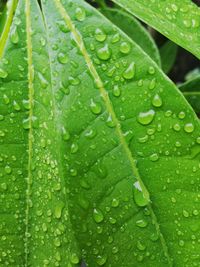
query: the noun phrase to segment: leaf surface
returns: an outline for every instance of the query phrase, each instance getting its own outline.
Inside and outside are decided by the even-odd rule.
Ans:
[[[199,28],[200,26],[200,8],[190,0],[176,0],[178,1],[171,0],[167,1],[149,0],[112,0],[116,3],[129,12],[157,30],[171,40],[192,53],[198,58],[200,59],[200,46],[199,48],[200,32]]]
[[[36,0],[20,0],[17,9],[0,63],[0,190],[1,194],[0,201],[0,211],[1,215],[0,228],[0,266],[26,267],[31,266],[73,266],[77,261],[77,254],[73,253],[72,249],[75,245],[69,219],[65,187],[63,185],[63,167],[60,158],[61,148],[60,133],[61,123],[57,116],[57,109],[54,104],[55,98],[51,86],[51,78],[49,58],[46,34],[42,16]]]
[[[107,8],[105,9],[101,9],[101,12],[118,27],[124,32],[132,39],[160,66],[161,64],[160,59],[160,55],[157,47],[153,39],[147,30],[142,26],[140,22],[132,16],[125,12],[121,10],[112,8]]]
[[[60,103],[60,108],[63,118],[63,147],[65,147],[66,184],[69,192],[69,208],[74,231],[87,266],[159,266],[194,266],[199,264],[199,210],[199,182],[200,128],[198,119],[191,108],[171,81],[162,73],[154,62],[126,35],[85,2],[79,0],[47,1],[43,0],[43,10],[48,30],[52,67],[54,91]],[[124,52],[120,50],[121,46],[125,41],[129,49]]]
[[[162,68],[165,73],[169,73],[169,72],[172,68],[175,62],[178,50],[178,46],[174,43],[172,41],[168,40],[160,49],[160,53],[162,65]]]

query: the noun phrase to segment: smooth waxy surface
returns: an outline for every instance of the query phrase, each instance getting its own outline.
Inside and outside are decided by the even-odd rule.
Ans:
[[[190,107],[177,89],[158,68],[156,64],[128,37],[115,26],[82,0],[62,0],[42,1],[44,22],[35,1],[21,0],[12,27],[17,27],[18,39],[9,37],[0,66],[1,85],[0,89],[1,171],[1,188],[2,192],[0,206],[2,220],[0,224],[1,242],[1,266],[73,266],[80,263],[79,250],[75,247],[77,243],[88,266],[119,266],[123,267],[142,266],[148,267],[177,266],[199,266],[199,180],[200,130],[199,121]],[[128,51],[120,48],[124,47],[131,47]]]
[[[54,96],[51,87],[51,80],[48,50],[44,25],[37,1],[21,0],[18,5],[4,52],[0,62],[0,181],[0,211],[1,215],[0,226],[0,267],[11,266],[17,267],[32,266],[72,266],[71,261],[73,254],[70,243],[73,242],[68,215],[66,196],[66,191],[63,185],[63,168],[60,156],[60,149],[59,132],[61,128],[56,109]]]
[[[190,0],[171,0],[167,1],[163,0],[129,0],[131,1],[123,0],[112,0],[116,3],[151,26],[176,43],[192,53],[200,59],[200,50],[199,46],[200,34],[200,19],[199,21],[200,13],[200,8],[194,3]]]

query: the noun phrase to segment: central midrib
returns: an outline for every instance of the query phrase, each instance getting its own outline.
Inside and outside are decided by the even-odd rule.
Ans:
[[[111,116],[116,127],[115,128],[120,141],[125,151],[134,175],[139,182],[142,188],[148,193],[148,191],[145,186],[141,178],[137,168],[135,164],[135,160],[133,159],[133,155],[128,146],[121,130],[120,124],[112,106],[112,104],[109,97],[107,92],[104,87],[103,83],[99,75],[96,70],[94,65],[87,51],[83,41],[80,34],[75,27],[72,20],[63,6],[58,0],[54,0],[55,4],[58,9],[58,10],[65,21],[67,25],[74,37],[74,39],[78,47],[84,58],[90,72],[94,79],[96,84],[100,91],[102,97],[105,103],[106,108],[108,112]],[[151,205],[150,203],[148,206],[150,210],[152,219],[156,222],[156,229],[160,236],[160,238],[164,253],[167,258],[170,267],[172,265],[171,259],[168,252],[168,248],[165,240],[162,234],[155,214]]]
[[[29,203],[30,199],[31,183],[32,177],[31,166],[32,162],[33,142],[33,127],[32,123],[33,111],[33,97],[34,93],[33,78],[33,70],[32,49],[31,31],[30,6],[30,0],[26,0],[25,5],[26,23],[27,45],[27,51],[28,73],[28,77],[29,99],[30,103],[29,118],[29,123],[28,144],[28,172],[27,185],[26,200],[25,221],[26,225],[25,234],[25,246],[24,244],[25,252],[25,267],[29,266],[28,265],[28,244],[29,222]]]

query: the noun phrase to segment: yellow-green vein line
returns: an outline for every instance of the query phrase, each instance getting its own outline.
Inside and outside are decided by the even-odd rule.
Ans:
[[[87,51],[84,43],[80,34],[76,28],[67,12],[61,3],[60,0],[54,0],[55,4],[61,15],[64,19],[68,27],[72,33],[75,41],[79,49],[83,56],[91,74],[92,75],[104,101],[108,112],[111,116],[115,125],[116,125],[116,131],[119,137],[119,139],[126,153],[132,169],[134,177],[138,180],[143,190],[143,193],[147,199],[149,198],[149,194],[141,178],[138,170],[136,166],[135,161],[133,158],[132,152],[130,150],[127,144],[122,131],[121,126],[115,113],[111,102],[108,94],[104,87],[104,85]],[[156,230],[158,231],[165,256],[166,256],[170,267],[172,265],[171,259],[168,253],[168,248],[166,244],[165,240],[162,234],[155,214],[151,206],[151,204],[148,204],[151,214],[152,218],[156,223]]]

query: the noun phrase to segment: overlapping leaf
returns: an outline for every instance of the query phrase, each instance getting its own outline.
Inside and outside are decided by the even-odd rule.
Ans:
[[[151,26],[176,43],[192,53],[200,59],[200,50],[199,46],[200,34],[200,8],[194,3],[190,0],[176,0],[178,1],[171,0],[167,1],[151,0],[114,0],[112,1],[118,4],[131,13]]]

